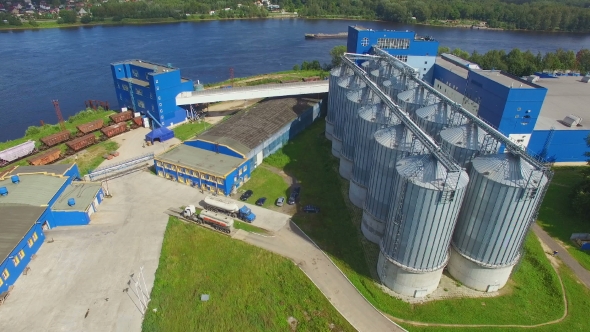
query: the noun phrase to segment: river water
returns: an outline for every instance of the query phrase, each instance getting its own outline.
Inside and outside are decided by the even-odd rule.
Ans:
[[[58,98],[65,119],[84,108],[84,100],[106,100],[117,108],[109,63],[135,58],[180,67],[182,76],[205,83],[229,79],[229,68],[233,66],[235,78],[290,69],[303,61],[319,60],[322,64],[330,61],[329,51],[333,46],[345,44],[344,39],[304,40],[304,33],[334,33],[347,31],[347,25],[357,25],[377,29],[414,30],[420,35],[432,35],[444,46],[483,53],[492,49],[509,50],[516,47],[542,53],[560,48],[576,51],[583,47],[590,48],[590,35],[504,31],[493,31],[402,25],[392,23],[336,20],[268,19],[264,20],[246,20],[191,22],[137,26],[88,27],[7,32],[0,32],[0,62],[4,66],[0,73],[0,141],[21,137],[28,126],[40,124],[40,120],[50,123],[58,122],[51,101]]]

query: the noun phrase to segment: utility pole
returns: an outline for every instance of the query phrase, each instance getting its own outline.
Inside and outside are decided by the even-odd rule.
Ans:
[[[66,129],[64,121],[59,105],[58,100],[53,100],[52,102],[54,106],[57,116],[60,127],[62,131],[66,131]]]

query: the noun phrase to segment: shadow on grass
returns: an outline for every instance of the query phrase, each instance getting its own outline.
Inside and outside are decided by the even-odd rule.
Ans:
[[[568,251],[579,261],[581,265],[590,270],[590,251],[584,251],[578,248],[577,245],[570,240],[572,233],[586,233],[590,232],[590,223],[583,218],[575,214],[571,205],[571,200],[574,188],[583,179],[580,170],[587,166],[579,167],[554,167],[555,174],[540,209],[538,220],[543,229],[551,236],[558,239],[567,245],[571,246]]]
[[[331,142],[324,137],[324,120],[318,120],[293,140],[287,144],[272,157],[266,159],[266,163],[283,170],[287,174],[297,180],[285,194],[287,200],[293,187],[301,186],[301,190],[297,203],[300,207],[310,204],[320,206],[321,212],[317,214],[296,213],[292,219],[301,229],[329,255],[343,262],[360,275],[373,279],[363,251],[356,226],[353,222],[342,191],[342,185],[337,171],[338,167],[338,159],[331,156]]]

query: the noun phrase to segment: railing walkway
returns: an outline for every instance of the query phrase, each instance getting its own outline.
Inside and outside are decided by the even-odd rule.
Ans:
[[[154,157],[154,153],[149,153],[137,157],[125,160],[115,164],[96,169],[88,173],[87,180],[94,181],[99,181],[108,179],[114,177],[120,176],[145,167],[152,161]]]
[[[236,100],[242,100],[262,98],[299,95],[322,93],[328,92],[328,80],[322,80],[321,81],[303,82],[274,84],[270,84],[246,87],[226,88],[212,89],[199,91],[183,92],[176,97],[176,103],[178,106],[183,105],[197,104]]]

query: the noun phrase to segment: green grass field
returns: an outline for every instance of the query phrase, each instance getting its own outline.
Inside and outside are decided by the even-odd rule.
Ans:
[[[581,167],[554,167],[555,174],[544,200],[539,213],[538,224],[553,237],[561,241],[567,248],[569,253],[586,269],[590,270],[590,252],[580,250],[573,242],[569,240],[572,233],[590,233],[590,222],[585,218],[580,217],[573,212],[571,206],[571,194],[574,187],[583,178],[579,172],[586,165]]]
[[[411,305],[385,294],[375,285],[374,272],[378,250],[376,246],[363,239],[360,229],[360,209],[353,208],[347,202],[347,184],[338,174],[338,160],[331,155],[331,144],[323,135],[325,121],[318,121],[279,151],[265,160],[268,164],[284,169],[287,173],[292,174],[302,183],[301,204],[315,203],[323,210],[318,214],[295,215],[293,219],[322,249],[328,253],[364,296],[379,309],[393,316],[408,320],[427,322],[465,324],[536,324],[559,318],[563,312],[562,294],[558,279],[538,241],[532,234],[527,237],[524,258],[518,266],[503,296],[494,298],[478,299],[459,299],[439,301]]]
[[[267,208],[274,208],[275,206],[276,199],[281,196],[287,199],[289,195],[289,186],[282,177],[268,170],[261,167],[258,167],[252,172],[250,180],[240,189],[241,191],[252,190],[254,193],[246,202],[254,204],[259,197],[266,197],[267,199],[263,206]]]
[[[234,228],[236,229],[240,229],[248,232],[255,233],[263,235],[269,235],[269,232],[266,230],[242,221],[238,220],[234,220]]]
[[[108,153],[115,151],[119,146],[116,142],[108,140],[108,141],[101,142],[87,149],[76,159],[73,157],[69,157],[59,162],[64,164],[74,163],[78,164],[79,170],[81,175],[85,175],[90,171],[95,169],[105,160],[103,156]]]
[[[158,268],[149,306],[142,327],[142,331],[289,331],[288,318],[292,316],[298,320],[297,331],[355,331],[294,263],[277,255],[197,226],[183,223],[175,218],[170,218],[165,234]],[[209,302],[200,302],[200,294],[210,294]],[[330,330],[330,324],[334,324],[334,328]]]
[[[200,122],[185,123],[174,128],[173,129],[176,138],[182,141],[192,138],[202,132],[211,127],[209,123],[203,121]]]

